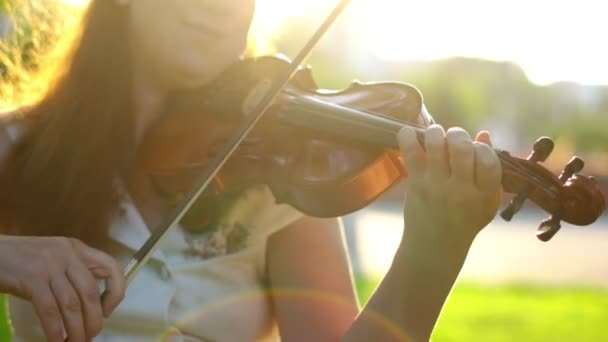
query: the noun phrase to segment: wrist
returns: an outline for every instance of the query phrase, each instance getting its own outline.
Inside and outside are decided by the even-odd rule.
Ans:
[[[441,269],[460,269],[464,262],[471,246],[475,238],[476,234],[459,233],[459,229],[439,229],[428,227],[419,227],[412,229],[406,225],[401,242],[396,253],[396,259],[406,260],[416,268],[441,271]]]
[[[401,245],[407,246],[411,248],[423,248],[426,250],[438,253],[460,253],[468,251],[474,240],[477,235],[478,231],[472,230],[462,226],[446,224],[409,224],[406,222],[401,242]]]

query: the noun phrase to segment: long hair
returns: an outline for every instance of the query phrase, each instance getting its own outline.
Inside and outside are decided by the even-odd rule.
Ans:
[[[120,208],[120,196],[117,190],[117,181],[126,179],[134,159],[135,147],[132,90],[132,70],[130,54],[128,7],[109,0],[93,0],[83,18],[82,30],[62,68],[61,73],[40,101],[22,111],[22,118],[26,123],[25,133],[13,148],[0,173],[0,227],[4,233],[26,235],[76,237],[92,245],[101,246],[107,239],[107,228],[111,218]]]

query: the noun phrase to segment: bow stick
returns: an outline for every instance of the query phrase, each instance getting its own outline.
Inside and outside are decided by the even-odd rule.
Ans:
[[[246,118],[244,123],[213,160],[197,179],[193,187],[155,230],[127,264],[124,273],[128,285],[142,266],[146,263],[157,248],[159,243],[171,228],[178,224],[200,195],[209,185],[226,162],[273,102],[276,97],[295,73],[301,64],[340,15],[345,10],[352,0],[340,0],[336,6],[325,20],[312,36],[294,59],[286,73],[273,82],[269,80],[258,85],[256,89],[262,90],[263,94],[257,98],[250,96],[245,102],[244,114]]]

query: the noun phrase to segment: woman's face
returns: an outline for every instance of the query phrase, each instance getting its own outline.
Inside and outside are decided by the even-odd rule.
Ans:
[[[246,47],[248,33],[254,10],[254,0],[130,0],[131,20],[131,35],[136,72],[148,82],[153,82],[155,86],[167,91],[202,85],[214,79],[223,70],[238,59]]]

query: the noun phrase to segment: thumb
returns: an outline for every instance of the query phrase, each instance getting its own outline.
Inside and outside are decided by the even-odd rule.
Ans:
[[[96,278],[105,280],[105,290],[102,299],[102,305],[104,316],[108,317],[113,310],[118,306],[124,297],[126,289],[126,280],[124,276],[122,267],[115,259],[101,251],[88,246],[80,242],[76,242],[78,253],[81,257],[87,267]]]

